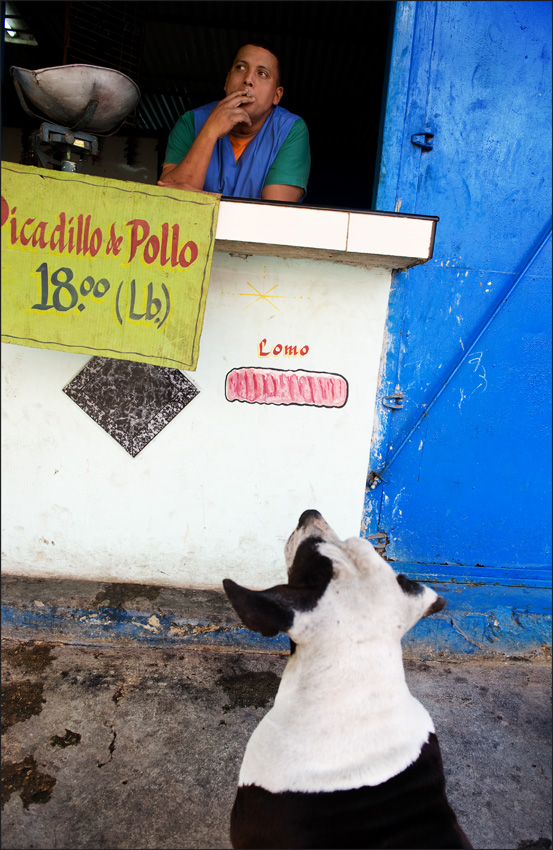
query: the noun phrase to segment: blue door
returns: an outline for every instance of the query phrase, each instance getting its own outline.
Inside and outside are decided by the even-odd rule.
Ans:
[[[434,254],[431,262],[394,276],[381,370],[379,413],[372,447],[363,530],[403,572],[423,579],[538,588],[550,586],[551,550],[551,236],[551,2],[428,2],[398,2],[397,7],[376,209],[439,216]]]

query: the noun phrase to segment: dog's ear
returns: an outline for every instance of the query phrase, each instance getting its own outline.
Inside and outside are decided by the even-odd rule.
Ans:
[[[396,575],[396,579],[404,594],[404,609],[405,613],[404,628],[402,634],[404,634],[422,618],[425,618],[442,610],[446,606],[446,601],[443,597],[439,596],[433,588],[416,581],[408,579],[404,574]]]
[[[279,585],[266,590],[251,590],[242,586],[229,579],[224,579],[223,585],[228,598],[240,618],[246,627],[265,636],[274,636],[280,631],[286,632],[292,625],[294,618],[294,593],[288,585]]]
[[[431,605],[427,610],[423,617],[427,617],[442,610],[446,605],[446,600],[442,597],[438,595],[437,597]]]
[[[398,574],[396,579],[406,596],[411,598],[420,597],[422,598],[426,588],[419,582],[409,579],[403,574]],[[429,607],[425,608],[421,616],[424,618],[442,610],[446,604],[446,600],[437,594]]]

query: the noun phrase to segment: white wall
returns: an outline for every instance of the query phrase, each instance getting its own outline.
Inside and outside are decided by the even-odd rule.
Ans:
[[[2,344],[3,424],[3,555],[5,572],[36,577],[63,577],[198,587],[218,587],[226,575],[255,588],[285,580],[283,546],[303,509],[318,508],[341,536],[358,535],[362,514],[378,373],[390,283],[390,271],[352,267],[330,262],[250,256],[246,259],[215,252],[197,372],[187,373],[201,393],[134,459],[61,391],[90,358],[83,355]],[[230,402],[225,399],[225,377],[231,369],[245,366],[330,372],[345,376],[349,385],[349,399],[342,409]],[[265,337],[268,347],[278,343],[310,347],[307,356],[259,358],[257,345]]]

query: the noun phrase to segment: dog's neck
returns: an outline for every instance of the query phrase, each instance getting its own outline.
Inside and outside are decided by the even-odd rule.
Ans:
[[[370,677],[391,677],[396,681],[405,679],[401,641],[391,642],[387,636],[380,639],[373,637],[363,640],[352,632],[335,636],[331,635],[314,643],[297,644],[295,651],[290,657],[285,669],[299,676],[315,679],[321,676],[333,675],[342,676],[348,671],[358,670],[363,671],[364,685]]]
[[[274,706],[255,730],[247,748],[240,776],[240,785],[256,784],[270,791],[333,791],[378,784],[397,774],[415,760],[433,728],[432,720],[424,708],[410,693],[406,684],[400,644],[372,642],[366,644],[360,643],[348,651],[336,644],[332,653],[312,645],[298,645],[286,666]]]

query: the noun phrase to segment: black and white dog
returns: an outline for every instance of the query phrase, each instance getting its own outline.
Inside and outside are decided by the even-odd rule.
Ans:
[[[268,637],[285,630],[291,639],[291,653],[273,706],[252,734],[245,752],[231,819],[231,840],[234,848],[471,848],[447,799],[440,751],[431,718],[425,708],[411,695],[405,680],[400,639],[419,619],[442,609],[446,602],[432,589],[395,574],[391,566],[362,537],[340,541],[317,510],[304,511],[285,548],[289,582],[263,591],[249,590],[226,578],[223,585],[231,603],[246,626]]]

